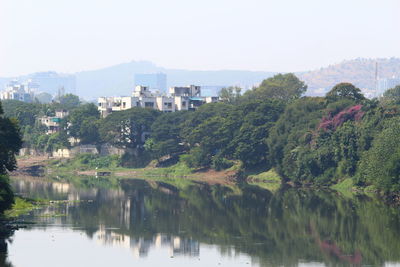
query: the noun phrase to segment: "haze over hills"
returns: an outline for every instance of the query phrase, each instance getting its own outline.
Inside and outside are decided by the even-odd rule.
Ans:
[[[237,85],[245,88],[249,88],[261,82],[262,80],[272,76],[275,72],[250,71],[240,70],[202,71],[189,70],[169,69],[158,66],[151,62],[145,61],[134,61],[95,70],[79,72],[70,75],[51,73],[55,77],[59,75],[59,84],[65,81],[65,77],[69,77],[74,76],[76,80],[76,91],[71,91],[88,100],[103,96],[130,95],[134,85],[134,75],[138,73],[153,73],[162,72],[167,75],[167,86],[176,86],[192,84],[204,86],[226,86]],[[305,72],[295,73],[308,84],[308,95],[322,95],[336,84],[340,82],[350,82],[360,88],[364,88],[375,89],[375,79],[376,63],[378,63],[378,74],[380,78],[390,78],[393,76],[400,76],[400,58],[391,58],[389,59],[360,59],[348,60],[316,70]],[[56,84],[53,76],[51,84],[40,84],[43,90],[53,94],[57,91]],[[15,78],[20,80],[37,76],[39,74],[32,74],[23,76],[10,78],[0,78],[0,86]]]
[[[99,96],[116,95],[130,95],[134,85],[134,74],[139,73],[154,73],[161,72],[167,74],[167,86],[182,86],[192,84],[204,86],[223,86],[238,85],[244,87],[250,87],[275,74],[271,72],[237,71],[228,70],[214,71],[199,71],[172,69],[168,69],[156,66],[155,64],[147,61],[133,61],[117,65],[102,69],[89,71],[80,72],[76,73],[77,83],[77,93],[84,98],[91,98]]]
[[[348,60],[323,68],[303,73],[297,73],[298,76],[308,84],[308,94],[320,95],[326,92],[336,84],[342,82],[349,82],[362,89],[366,88],[370,89],[374,89],[376,85],[375,74],[378,70],[378,78],[392,78],[393,76],[400,77],[400,58],[389,58],[370,59],[358,58],[360,59]]]

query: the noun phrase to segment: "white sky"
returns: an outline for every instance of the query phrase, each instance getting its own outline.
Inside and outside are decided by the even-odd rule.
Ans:
[[[356,57],[400,57],[400,0],[0,0],[0,76],[13,76],[39,71],[55,70],[61,72],[72,72],[94,69],[134,60],[150,60],[163,67],[172,68],[205,70],[226,69],[239,69],[273,71],[297,71],[313,69]]]

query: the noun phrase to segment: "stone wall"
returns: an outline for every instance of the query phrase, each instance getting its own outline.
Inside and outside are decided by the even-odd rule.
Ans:
[[[126,151],[122,149],[115,147],[109,144],[104,144],[100,146],[100,150],[94,145],[84,145],[76,146],[70,149],[65,148],[56,150],[51,153],[42,152],[37,150],[28,148],[24,148],[20,149],[19,154],[21,156],[31,155],[34,156],[45,156],[57,158],[70,158],[78,154],[88,153],[91,154],[104,156],[113,155],[119,155],[119,156],[123,155]]]

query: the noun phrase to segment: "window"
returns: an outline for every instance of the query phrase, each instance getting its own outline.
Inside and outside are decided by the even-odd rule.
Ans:
[[[152,102],[145,102],[145,107],[149,107],[153,108],[154,107],[154,103]]]

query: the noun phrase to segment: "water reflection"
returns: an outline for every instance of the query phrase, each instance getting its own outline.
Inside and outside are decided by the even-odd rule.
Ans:
[[[94,238],[101,244],[124,247],[131,249],[136,258],[146,257],[151,249],[168,248],[169,255],[170,257],[181,256],[187,256],[196,257],[200,255],[200,245],[198,241],[188,238],[182,238],[182,237],[164,234],[157,234],[150,238],[142,237],[136,238],[126,234],[120,234],[115,232],[111,229],[105,229],[104,227],[100,227],[100,229],[95,233]]]
[[[170,257],[187,256],[196,259],[201,255],[202,244],[218,245],[218,255],[233,255],[237,253],[245,253],[261,266],[296,266],[301,263],[318,262],[328,265],[383,265],[387,262],[400,262],[400,213],[397,207],[391,207],[363,196],[344,198],[335,192],[286,189],[275,194],[257,187],[247,186],[232,188],[216,185],[192,184],[180,188],[166,183],[137,180],[122,180],[119,186],[106,180],[74,181],[56,183],[35,179],[21,178],[14,181],[14,187],[17,192],[32,197],[71,200],[66,203],[35,211],[26,219],[32,219],[39,223],[35,227],[45,227],[57,225],[85,232],[88,237],[103,245],[124,247],[130,250],[138,258],[147,257],[152,250],[167,249]],[[49,214],[59,214],[64,216],[46,216]]]

